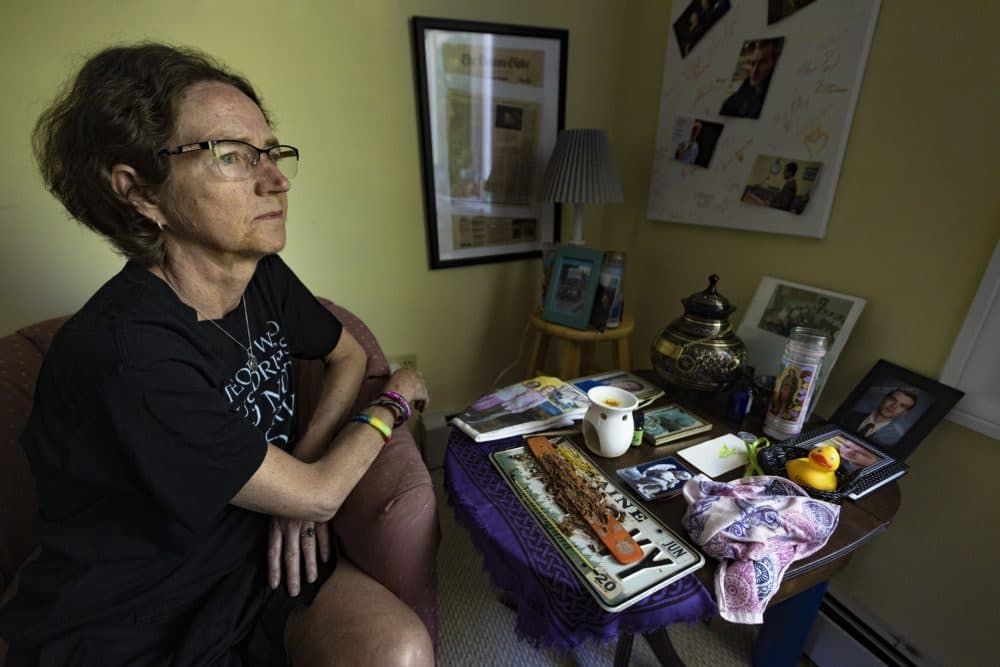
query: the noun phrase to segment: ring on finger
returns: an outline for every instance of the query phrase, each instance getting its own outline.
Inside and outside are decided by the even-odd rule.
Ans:
[[[311,539],[315,537],[315,532],[313,527],[307,527],[303,532],[303,537]]]

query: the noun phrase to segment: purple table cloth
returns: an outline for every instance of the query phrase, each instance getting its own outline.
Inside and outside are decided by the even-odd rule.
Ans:
[[[621,612],[611,613],[601,608],[572,571],[557,549],[518,499],[488,458],[491,452],[521,445],[524,441],[520,437],[477,444],[455,428],[451,428],[444,466],[445,489],[457,523],[467,530],[474,545],[482,555],[492,583],[517,609],[516,633],[536,647],[549,647],[564,652],[590,639],[605,644],[623,633],[642,634],[672,623],[706,620],[716,614],[717,607],[710,594],[694,575],[688,575]]]

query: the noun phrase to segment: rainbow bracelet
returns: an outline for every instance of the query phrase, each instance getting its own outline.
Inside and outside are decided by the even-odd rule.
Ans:
[[[358,422],[367,424],[379,432],[383,439],[383,443],[388,442],[392,435],[392,429],[384,422],[380,419],[364,413],[361,413],[351,418],[351,422]]]

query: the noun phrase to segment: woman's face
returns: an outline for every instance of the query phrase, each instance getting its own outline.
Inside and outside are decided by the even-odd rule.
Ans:
[[[170,175],[157,195],[157,205],[170,232],[167,251],[207,254],[223,264],[243,258],[254,259],[280,251],[285,246],[285,220],[287,212],[287,193],[291,184],[269,160],[261,159],[247,180],[231,181],[224,179],[216,166],[210,149],[173,156]],[[167,148],[210,140],[237,139],[261,148],[278,144],[258,106],[238,89],[218,82],[204,82],[190,87],[183,95],[177,109],[177,128]],[[169,242],[179,247],[171,248]]]

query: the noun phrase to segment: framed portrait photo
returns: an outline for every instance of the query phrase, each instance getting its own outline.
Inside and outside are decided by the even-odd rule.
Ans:
[[[544,320],[583,330],[588,328],[600,276],[603,253],[599,250],[579,246],[565,245],[557,249],[549,285],[546,292],[542,315]]]
[[[736,333],[746,345],[750,361],[757,375],[778,375],[785,344],[792,327],[803,326],[822,331],[827,337],[828,346],[817,377],[810,405],[815,406],[833,367],[866,303],[864,299],[819,288],[765,276],[761,281]]]
[[[558,241],[559,206],[540,202],[540,188],[546,162],[564,125],[565,87],[568,31],[564,30],[417,17],[412,22],[420,123],[426,223],[430,267],[434,269],[541,256],[543,244]]]
[[[897,460],[905,460],[933,428],[963,396],[964,392],[913,372],[881,358],[832,415],[830,421],[848,433],[858,436],[871,443]]]

